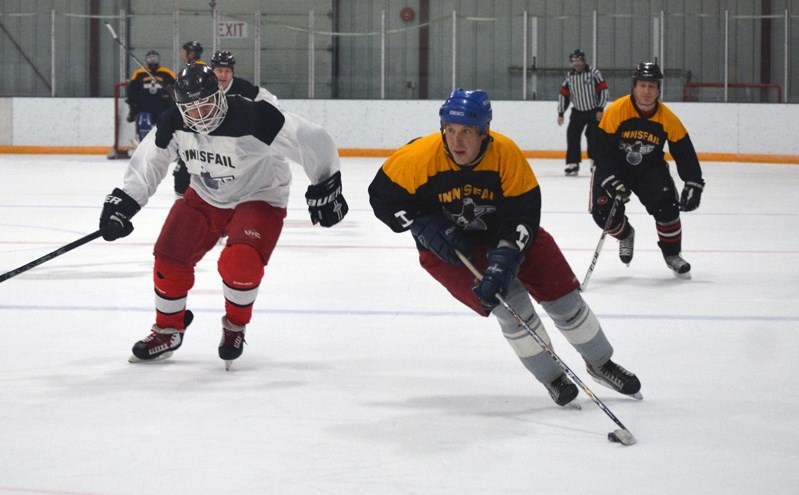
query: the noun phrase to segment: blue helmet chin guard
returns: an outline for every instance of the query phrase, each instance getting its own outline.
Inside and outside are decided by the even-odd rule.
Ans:
[[[480,133],[485,133],[486,129],[492,118],[492,112],[490,100],[486,92],[482,90],[476,90],[468,91],[461,88],[454,90],[441,107],[439,113],[441,123],[452,123],[478,126]]]

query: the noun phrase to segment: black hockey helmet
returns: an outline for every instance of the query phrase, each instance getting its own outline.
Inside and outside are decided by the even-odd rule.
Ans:
[[[147,52],[145,57],[145,61],[148,66],[150,70],[156,70],[160,65],[160,55],[156,50],[151,50]]]
[[[230,68],[232,71],[236,62],[235,58],[230,51],[216,51],[211,59],[211,67],[214,68],[221,67],[225,67]]]
[[[216,76],[210,68],[203,64],[190,63],[183,67],[179,72],[174,86],[175,100],[178,103],[190,103],[211,96],[219,90]]]
[[[201,44],[197,41],[187,41],[181,48],[188,53],[194,53],[196,56],[196,58],[200,58],[203,52],[203,48]]]
[[[186,126],[201,134],[210,133],[220,125],[227,112],[227,100],[224,94],[218,87],[218,80],[212,69],[204,64],[189,63],[178,74],[174,87],[174,94],[176,103]]]
[[[641,62],[636,67],[632,76],[632,84],[634,88],[637,81],[651,81],[655,82],[660,90],[663,79],[663,75],[660,68],[656,63],[648,62]]]
[[[569,59],[570,61],[580,59],[584,61],[585,61],[585,54],[580,48],[576,49],[569,55]]]

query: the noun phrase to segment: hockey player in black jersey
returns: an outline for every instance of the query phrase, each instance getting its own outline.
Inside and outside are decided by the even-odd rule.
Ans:
[[[621,393],[640,399],[640,381],[636,376],[611,360],[613,350],[598,320],[579,292],[579,283],[552,236],[540,226],[541,208],[541,191],[533,170],[519,148],[511,139],[490,129],[492,114],[490,101],[485,91],[457,89],[440,108],[440,131],[412,141],[395,152],[383,165],[369,186],[370,203],[376,216],[396,232],[410,232],[416,242],[421,266],[457,299],[481,316],[496,315],[503,334],[523,364],[546,388],[556,404],[563,406],[575,399],[579,389],[496,297],[498,293],[548,345],[549,337],[531,301],[531,296],[539,302],[558,328],[584,359],[589,373],[598,381]],[[468,256],[483,276],[481,282],[475,283],[473,273],[462,264],[456,250]]]
[[[129,106],[128,122],[135,122],[137,142],[141,142],[145,135],[152,129],[161,113],[168,109],[172,104],[171,92],[175,79],[175,74],[168,68],[160,66],[160,54],[154,50],[150,50],[146,55],[145,60],[148,69],[139,68],[133,73],[128,83],[126,91],[126,101]]]
[[[268,101],[278,107],[278,102],[277,97],[265,89],[256,86],[244,79],[234,75],[235,71],[236,60],[233,54],[229,51],[216,51],[211,59],[211,66],[219,82],[220,89],[227,95],[241,95],[252,100],[262,99]]]
[[[689,212],[698,208],[705,183],[697,156],[687,131],[679,119],[659,98],[663,75],[656,63],[639,63],[632,75],[632,93],[618,99],[606,108],[599,126],[596,144],[595,170],[592,176],[591,201],[591,213],[597,225],[605,229],[615,201],[618,197],[617,206],[606,232],[619,240],[619,256],[622,262],[629,265],[634,255],[635,230],[625,214],[625,205],[633,192],[654,219],[660,248],[666,264],[678,278],[691,279],[691,265],[681,256],[682,240],[681,211]],[[681,195],[678,191],[663,153],[667,143],[676,164],[677,171],[684,184]]]
[[[191,175],[191,184],[182,198],[174,202],[154,247],[155,322],[148,336],[134,345],[130,362],[160,360],[168,357],[182,345],[186,328],[192,320],[192,313],[186,309],[188,294],[194,283],[194,267],[223,235],[228,238],[220,254],[217,266],[223,282],[224,308],[219,356],[228,365],[242,354],[245,329],[251,318],[260,283],[283,227],[292,179],[289,161],[300,164],[311,182],[305,195],[312,221],[328,228],[341,221],[349,210],[342,194],[340,162],[336,146],[326,131],[294,114],[281,111],[266,101],[252,101],[242,97],[224,95],[212,70],[206,65],[189,64],[179,73],[175,87],[176,106],[162,115],[153,132],[147,135],[131,158],[121,187],[115,189],[106,197],[99,223],[104,239],[110,241],[129,235],[133,229],[131,219],[148,201],[167,172],[170,163],[180,155]]]

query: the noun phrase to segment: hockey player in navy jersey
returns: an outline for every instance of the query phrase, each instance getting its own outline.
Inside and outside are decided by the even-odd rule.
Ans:
[[[552,236],[539,225],[541,213],[541,191],[534,172],[516,144],[507,137],[490,129],[492,114],[490,101],[486,92],[457,89],[440,108],[440,131],[412,141],[395,152],[382,166],[369,187],[370,202],[376,216],[396,232],[409,231],[415,240],[421,266],[458,300],[481,316],[496,315],[503,334],[524,365],[546,388],[557,405],[567,405],[578,395],[577,387],[554,361],[496,298],[497,293],[549,344],[549,338],[532,304],[531,296],[539,302],[558,328],[585,360],[589,374],[601,383],[621,393],[640,399],[640,381],[636,376],[611,360],[613,350],[598,320],[580,294],[578,281]],[[481,283],[474,283],[474,276],[461,262],[456,250],[470,257],[471,261],[483,274]]]
[[[186,329],[194,317],[186,307],[188,294],[194,282],[194,267],[222,236],[228,237],[218,261],[218,270],[222,278],[225,310],[222,319],[222,338],[217,351],[227,367],[242,354],[246,326],[250,321],[260,283],[283,226],[292,178],[288,160],[301,164],[311,183],[305,195],[313,224],[330,227],[340,222],[349,209],[342,193],[340,162],[334,142],[326,131],[294,114],[281,111],[266,101],[254,102],[240,96],[226,96],[219,88],[217,79],[209,66],[189,64],[178,75],[174,92],[177,105],[158,121],[155,132],[149,134],[131,157],[122,185],[106,197],[99,223],[104,239],[110,241],[129,235],[133,229],[131,219],[148,201],[167,172],[169,164],[180,155],[191,174],[191,184],[182,199],[176,201],[168,214],[154,248],[155,322],[148,336],[134,345],[131,362],[165,359],[182,345]]]

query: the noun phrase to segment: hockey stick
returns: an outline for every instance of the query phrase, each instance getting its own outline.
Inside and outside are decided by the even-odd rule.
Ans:
[[[499,294],[495,294],[497,299],[503,307],[509,311],[518,324],[522,326],[527,332],[555,361],[558,365],[569,377],[573,381],[583,389],[583,390],[612,421],[621,428],[608,433],[607,437],[609,441],[621,443],[623,445],[627,446],[635,444],[637,440],[632,434],[616,417],[610,410],[561,359],[554,351],[524,320]],[[455,252],[464,265],[469,269],[478,280],[482,280],[482,275],[475,267],[466,256],[456,250]]]
[[[101,236],[101,230],[96,231],[66,245],[48,254],[4,274],[0,275],[0,283],[6,280],[46,262],[82,245],[87,243]]]
[[[105,22],[105,25],[112,37],[126,52],[139,66],[142,70],[150,76],[153,81],[159,81],[148,69],[124,43],[119,38],[117,34],[111,25],[107,22]]]
[[[621,196],[615,196],[609,215],[597,245],[595,249],[591,263],[588,269],[583,282],[580,287],[581,292],[585,290],[597,263],[598,258],[603,246],[608,231],[612,223],[617,207],[621,200]]]

